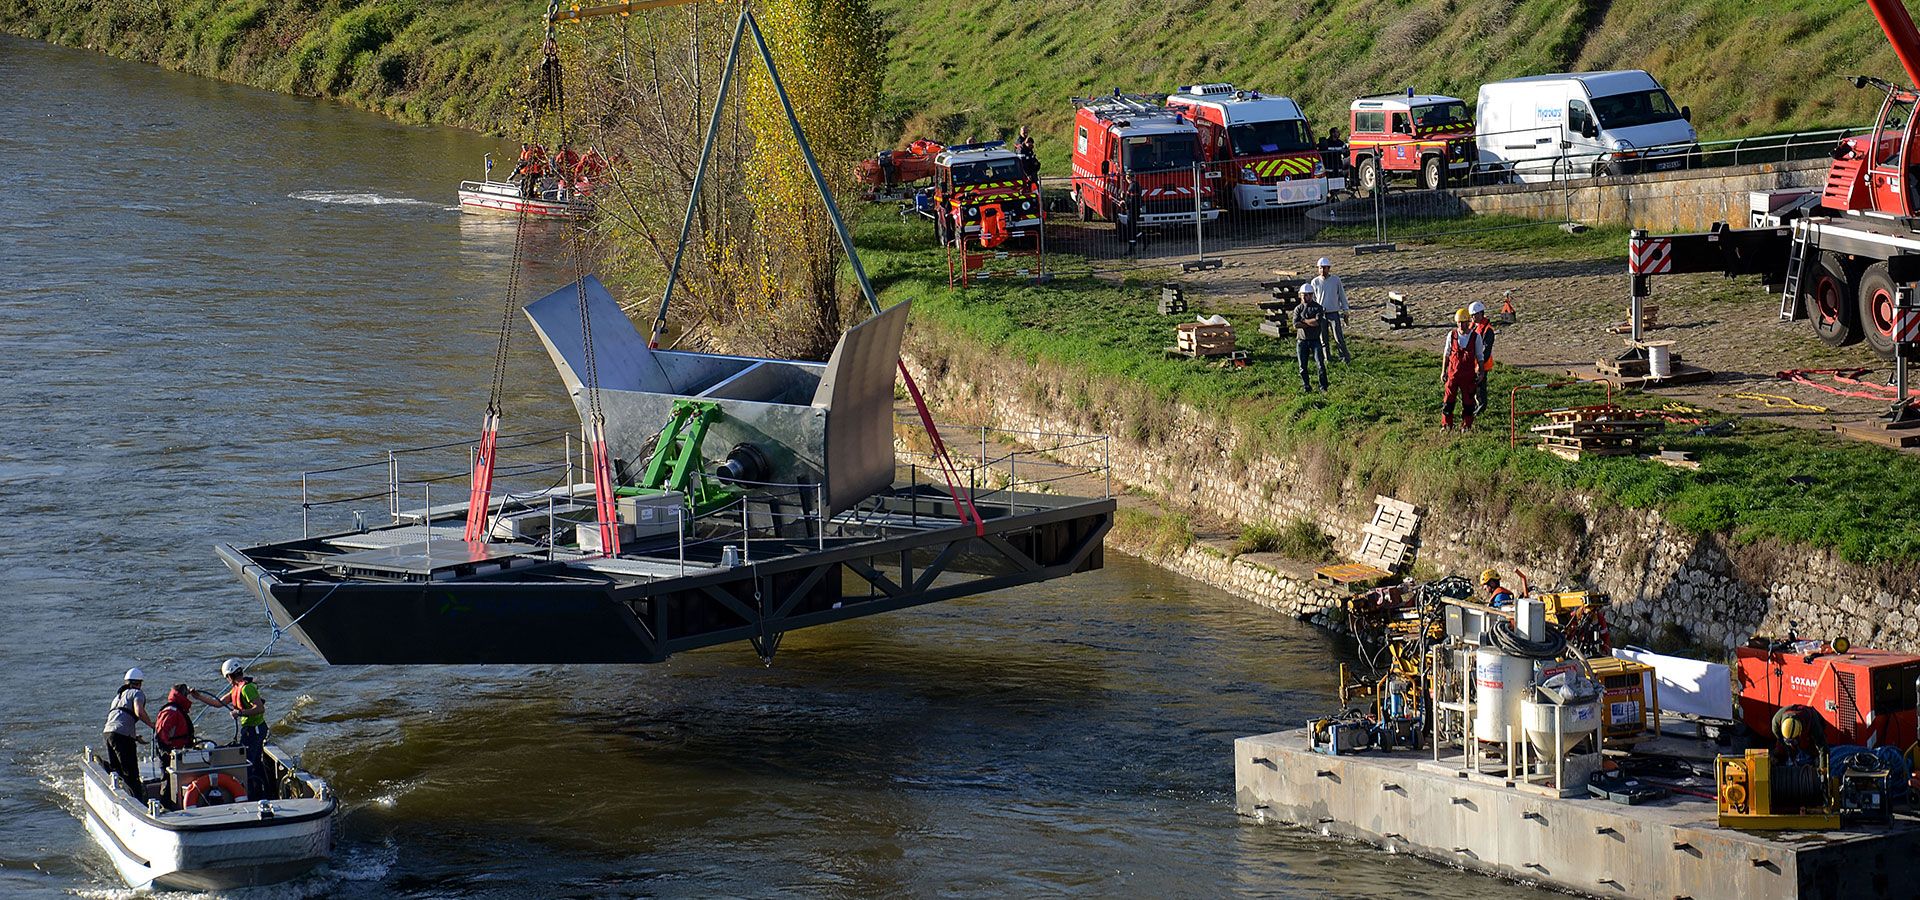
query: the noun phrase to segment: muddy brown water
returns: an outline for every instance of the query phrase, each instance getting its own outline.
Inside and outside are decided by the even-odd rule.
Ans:
[[[252,896],[465,897],[681,895],[966,895],[1429,897],[1534,895],[1527,889],[1283,828],[1248,825],[1232,813],[1231,738],[1295,723],[1327,707],[1339,646],[1319,632],[1113,553],[1099,574],[791,635],[770,668],[742,645],[692,653],[655,667],[330,667],[288,640],[256,668],[279,739],[344,797],[336,859],[326,871]],[[367,114],[17,40],[0,39],[0,151],[0,411],[0,517],[7,537],[0,577],[0,688],[9,698],[0,737],[0,896],[117,896],[124,892],[77,819],[76,753],[96,736],[121,669],[141,664],[154,684],[215,685],[221,657],[255,655],[269,638],[265,617],[210,553],[211,543],[296,533],[297,471],[393,446],[461,439],[473,432],[484,404],[511,228],[454,211],[451,191],[499,141],[460,131],[399,126]],[[559,426],[570,415],[544,353],[525,340],[510,362],[509,424]],[[218,735],[226,718],[200,714],[201,729]],[[530,276],[540,285],[565,277],[551,267]]]

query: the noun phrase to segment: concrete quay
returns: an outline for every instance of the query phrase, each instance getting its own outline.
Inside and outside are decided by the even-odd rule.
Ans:
[[[1561,799],[1515,787],[1508,781],[1464,774],[1457,762],[1435,761],[1431,750],[1332,756],[1310,752],[1305,728],[1236,739],[1234,749],[1237,812],[1258,821],[1297,826],[1331,837],[1355,840],[1491,875],[1593,897],[1656,900],[1750,900],[1903,898],[1920,897],[1920,818],[1902,814],[1887,826],[1851,826],[1836,832],[1746,832],[1718,827],[1713,800],[1683,795],[1633,807],[1596,798]]]

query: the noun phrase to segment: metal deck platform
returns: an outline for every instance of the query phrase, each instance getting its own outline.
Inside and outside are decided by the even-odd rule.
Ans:
[[[1112,523],[1114,501],[1021,492],[996,494],[979,533],[953,515],[953,503],[939,488],[906,484],[875,498],[877,508],[918,509],[865,519],[855,511],[832,518],[813,541],[744,532],[708,537],[684,549],[676,545],[607,558],[514,544],[481,544],[469,555],[465,542],[435,540],[429,558],[418,525],[403,524],[358,535],[329,535],[248,547],[220,544],[216,552],[289,633],[332,664],[649,663],[685,650],[745,640],[767,657],[787,631],[1046,580],[1102,566],[1102,539]],[[417,540],[377,549],[341,551],[340,544],[381,542],[409,534]]]

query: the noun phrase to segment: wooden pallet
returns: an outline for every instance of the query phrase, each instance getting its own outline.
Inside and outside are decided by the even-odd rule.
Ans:
[[[1368,587],[1381,580],[1393,577],[1393,573],[1375,566],[1360,563],[1348,562],[1319,567],[1314,570],[1315,580],[1351,588]]]
[[[1177,285],[1169,283],[1162,286],[1158,308],[1161,315],[1166,315],[1184,313],[1189,311],[1189,305],[1183,290]]]
[[[1659,309],[1659,305],[1643,305],[1641,312],[1641,331],[1645,331],[1658,327],[1657,321]],[[1617,334],[1631,334],[1632,330],[1631,319],[1612,326],[1611,330]]]
[[[1237,349],[1232,325],[1216,325],[1197,322],[1187,322],[1176,325],[1176,340],[1173,348],[1177,353],[1191,357],[1230,355]]]
[[[1701,464],[1690,451],[1664,450],[1647,456],[1648,460],[1677,468],[1692,469],[1699,469]]]
[[[1548,423],[1531,426],[1529,430],[1538,436],[1540,449],[1573,461],[1592,456],[1638,455],[1645,440],[1659,433],[1665,424],[1658,420],[1638,418],[1632,413],[1611,404],[1593,406],[1550,411],[1544,414],[1549,419]]]
[[[1852,438],[1899,449],[1920,448],[1920,427],[1908,426],[1891,426],[1885,421],[1867,420],[1858,422],[1836,423],[1833,427],[1836,432]]]
[[[1375,495],[1376,507],[1371,521],[1361,529],[1360,546],[1352,557],[1355,562],[1393,572],[1400,572],[1409,566],[1417,550],[1416,534],[1423,516],[1419,508],[1410,503],[1382,495]]]
[[[1546,444],[1538,445],[1539,449],[1567,460],[1576,462],[1586,458],[1631,456],[1637,454],[1637,450],[1628,448],[1586,448]]]

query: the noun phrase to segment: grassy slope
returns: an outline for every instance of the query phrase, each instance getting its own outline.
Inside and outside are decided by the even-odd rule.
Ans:
[[[862,225],[863,259],[889,301],[913,299],[916,328],[929,328],[997,356],[1041,362],[1078,375],[1028,400],[1068,404],[1090,428],[1153,442],[1162,431],[1169,400],[1217,412],[1241,428],[1252,444],[1235,453],[1270,451],[1318,459],[1367,488],[1460,508],[1471,500],[1506,508],[1515,539],[1552,547],[1578,535],[1578,520],[1561,501],[1570,489],[1634,508],[1659,508],[1672,522],[1700,533],[1728,533],[1738,540],[1772,538],[1833,549],[1852,562],[1870,565],[1920,563],[1920,465],[1896,453],[1797,428],[1743,422],[1741,433],[1727,438],[1685,438],[1671,428],[1662,445],[1702,451],[1703,469],[1692,473],[1629,459],[1601,459],[1572,464],[1526,447],[1508,449],[1504,421],[1464,438],[1437,431],[1438,358],[1359,340],[1353,370],[1338,369],[1331,393],[1301,395],[1291,345],[1247,330],[1240,343],[1254,358],[1247,369],[1222,369],[1162,357],[1171,324],[1153,309],[1150,278],[1121,289],[1093,280],[1068,280],[1045,286],[998,284],[958,292],[945,286],[940,256],[920,226],[876,218]],[[1592,391],[1530,392],[1540,405],[1595,403]],[[1532,376],[1501,367],[1494,384],[1497,396]],[[1812,480],[1802,485],[1786,480],[1797,474]]]
[[[1471,97],[1484,80],[1534,72],[1613,67],[1645,67],[1663,79],[1709,137],[1856,123],[1870,117],[1869,100],[1832,75],[1862,71],[1894,79],[1900,70],[1865,5],[1857,0],[1244,0],[978,0],[969,4],[877,0],[895,36],[887,81],[892,127],[943,138],[992,135],[1026,121],[1041,130],[1050,159],[1070,117],[1067,97],[1112,89],[1164,90],[1184,81],[1224,79],[1296,95],[1321,128],[1339,123],[1347,100],[1359,93],[1413,86]],[[516,92],[537,52],[539,0],[303,0],[294,3],[263,0],[0,0],[0,29],[278,90],[340,98],[402,119],[495,128],[510,122]]]
[[[911,136],[987,136],[1027,122],[1057,141],[1071,118],[1068,97],[1112,90],[1162,91],[1193,81],[1220,80],[1295,95],[1317,127],[1342,126],[1347,101],[1359,94],[1412,87],[1472,98],[1483,81],[1539,72],[1643,67],[1661,78],[1709,138],[1861,122],[1872,117],[1871,100],[1830,74],[1865,72],[1896,79],[1901,71],[1865,4],[1855,0],[1203,0],[985,0],[964,4],[879,0],[897,33],[887,87],[896,115]],[[1054,159],[1061,146],[1049,141],[1042,151]]]
[[[506,0],[468,0],[445,4],[428,0],[307,0],[293,3],[243,0],[0,0],[0,31],[73,46],[82,46],[183,71],[300,95],[334,97],[410,123],[435,122],[496,130],[511,124],[538,45],[540,5]]]

